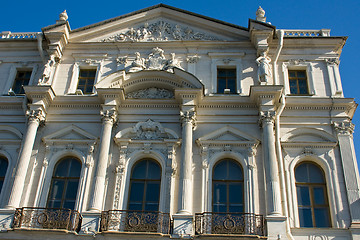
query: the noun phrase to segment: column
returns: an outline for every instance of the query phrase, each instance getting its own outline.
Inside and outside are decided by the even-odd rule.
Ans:
[[[90,206],[90,210],[95,211],[101,211],[103,203],[105,187],[105,179],[107,168],[108,159],[111,137],[112,128],[116,120],[117,114],[116,110],[107,110],[99,112],[102,116],[102,129],[100,141],[99,155],[97,165],[94,182],[94,185],[92,199]]]
[[[45,120],[44,112],[41,110],[31,110],[26,113],[28,118],[27,129],[22,147],[19,154],[18,163],[15,174],[13,185],[11,191],[9,201],[5,208],[16,208],[20,206],[21,197],[22,195],[25,182],[26,175],[30,161],[32,151],[36,136],[39,124]]]
[[[182,131],[181,159],[179,179],[179,193],[178,212],[176,213],[183,214],[192,214],[193,189],[192,180],[192,153],[193,131],[193,127],[195,123],[195,111],[181,111]]]
[[[277,160],[275,148],[274,123],[275,111],[266,111],[261,113],[260,121],[263,132],[263,140],[262,144],[263,146],[263,150],[265,173],[266,182],[267,202],[267,214],[271,216],[272,215],[281,215],[281,198],[279,181],[278,172]]]
[[[353,134],[354,126],[350,121],[343,121],[341,122],[334,122],[334,127],[337,133],[338,141],[340,152],[342,164],[343,171],[344,175],[348,201],[350,210],[352,228],[356,224],[360,227],[360,194],[359,190],[360,184],[358,171],[358,167],[355,153],[352,132]]]

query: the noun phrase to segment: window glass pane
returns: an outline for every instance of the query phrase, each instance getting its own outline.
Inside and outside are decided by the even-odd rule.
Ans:
[[[219,79],[218,82],[218,93],[224,93],[224,89],[226,88],[226,80],[224,79]]]
[[[0,177],[5,177],[8,165],[8,161],[4,158],[1,157],[0,160]]]
[[[242,183],[230,183],[229,186],[229,202],[232,203],[242,203],[243,201],[243,194]]]
[[[314,187],[313,189],[314,199],[314,203],[317,205],[322,205],[326,204],[324,189],[323,187]]]
[[[2,188],[4,181],[5,180],[0,180],[0,193]]]
[[[135,203],[131,202],[129,205],[128,210],[142,210],[142,203],[137,203],[139,202]]]
[[[226,77],[226,73],[225,69],[218,69],[218,76],[221,77]]]
[[[70,163],[70,159],[63,159],[65,160],[61,160],[56,167],[56,168],[54,176],[57,177],[67,177],[69,173]]]
[[[138,163],[137,163],[133,170],[132,177],[132,179],[145,179],[146,177],[147,163],[146,161],[142,161]]]
[[[142,182],[132,182],[131,187],[130,197],[130,201],[141,201],[143,200],[144,190],[144,183]]]
[[[50,208],[61,208],[61,200],[51,200],[49,201],[47,206]]]
[[[213,179],[218,180],[223,180],[227,179],[227,162],[225,161],[223,161],[219,163],[215,166],[213,176],[214,176]]]
[[[242,168],[235,162],[231,160],[227,160],[228,164],[228,180],[243,180]]]
[[[294,71],[288,71],[289,75],[289,77],[296,77],[296,72]]]
[[[62,208],[73,209],[74,209],[75,205],[75,200],[65,200]]]
[[[66,192],[65,198],[68,199],[76,199],[77,192],[78,186],[78,180],[71,180],[69,181],[68,182]]]
[[[154,201],[158,202],[159,201],[160,187],[160,183],[149,183],[147,184],[146,195],[146,201]]]
[[[226,202],[226,185],[222,183],[214,183],[213,196],[213,202],[215,203]]]
[[[297,71],[297,77],[300,78],[306,78],[306,72],[304,71]]]
[[[228,78],[227,85],[227,89],[230,89],[230,93],[236,93],[236,80],[232,78],[230,78],[229,80]]]
[[[61,199],[62,197],[63,192],[65,183],[64,180],[54,180],[52,183],[52,190],[49,196],[51,200],[52,199]]]
[[[226,204],[222,203],[224,204],[214,204],[213,207],[213,212],[227,212]]]
[[[69,176],[72,177],[79,177],[81,172],[81,163],[78,161],[74,159],[72,159],[71,162]]]
[[[143,210],[148,211],[158,211],[159,207],[158,208],[158,203],[146,203],[145,205],[145,209]]]
[[[297,182],[301,182],[303,183],[308,182],[308,177],[307,164],[302,164],[296,167],[295,175],[296,181]]]
[[[148,166],[147,179],[160,179],[161,177],[161,173],[159,165],[153,161],[149,161],[148,159]]]
[[[297,186],[297,193],[298,205],[301,206],[309,206],[311,205],[310,201],[310,197],[309,188],[308,186]]]
[[[229,208],[229,212],[237,213],[236,212],[242,213],[244,212],[243,209],[243,204],[230,204]]]
[[[300,227],[313,227],[312,217],[311,213],[311,209],[309,208],[299,208],[299,213]]]
[[[227,72],[227,76],[230,77],[236,77],[236,70],[234,69],[227,69],[226,72]]]
[[[316,226],[317,227],[330,227],[330,223],[329,219],[328,210],[327,208],[315,208],[314,211]]]
[[[308,165],[307,163],[309,170],[309,182],[314,183],[325,183],[325,179],[324,179],[322,170],[317,166],[309,163]]]

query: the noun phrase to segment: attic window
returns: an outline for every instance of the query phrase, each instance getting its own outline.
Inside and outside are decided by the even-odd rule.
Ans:
[[[80,69],[79,77],[78,80],[78,84],[77,89],[82,91],[83,94],[92,94],[93,92],[94,83],[96,74],[96,69]]]
[[[229,93],[233,94],[236,93],[236,69],[234,68],[218,68],[217,71],[217,93],[221,93],[221,94],[225,93]]]

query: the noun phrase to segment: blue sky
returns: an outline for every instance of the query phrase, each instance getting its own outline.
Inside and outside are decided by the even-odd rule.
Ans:
[[[118,1],[72,1],[66,0],[54,2],[42,0],[38,1],[10,0],[2,2],[0,18],[0,31],[25,32],[40,32],[41,28],[55,23],[58,18],[59,13],[66,9],[68,13],[71,28],[74,29],[134,11],[160,3],[166,4],[186,10],[242,26],[247,27],[249,18],[255,18],[255,12],[260,4],[266,12],[267,20],[278,28],[289,29],[331,29],[331,36],[349,36],[342,53],[340,69],[345,97],[353,97],[360,103],[360,80],[357,73],[359,59],[355,57],[360,53],[360,26],[359,22],[360,4],[359,0],[286,0],[204,0],[165,0],[161,1],[153,0]],[[360,107],[354,117],[353,121],[356,125],[354,137],[357,154],[360,159]]]

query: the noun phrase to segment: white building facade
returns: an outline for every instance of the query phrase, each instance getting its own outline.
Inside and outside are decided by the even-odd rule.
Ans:
[[[259,7],[255,20],[250,19],[246,28],[161,4],[71,31],[66,12],[61,13],[55,24],[44,28],[38,33],[20,33],[2,32],[0,39],[0,88],[3,92],[0,98],[0,186],[0,239],[130,239],[168,238],[237,239],[360,239],[360,184],[352,134],[354,127],[351,121],[357,105],[352,98],[344,98],[339,71],[339,58],[347,37],[330,37],[330,30],[282,30],[266,22],[265,12]]]

